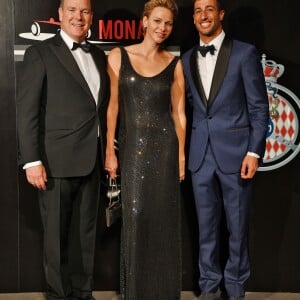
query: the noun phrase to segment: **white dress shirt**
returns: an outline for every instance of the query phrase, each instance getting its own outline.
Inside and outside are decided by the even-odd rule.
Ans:
[[[211,86],[216,63],[220,48],[224,39],[225,35],[224,31],[222,31],[219,35],[208,44],[203,43],[203,42],[200,38],[200,46],[203,46],[214,45],[215,49],[215,51],[213,55],[209,52],[207,53],[205,57],[203,57],[198,51],[197,65],[198,63],[198,70],[200,71],[200,75],[205,94],[208,100]]]

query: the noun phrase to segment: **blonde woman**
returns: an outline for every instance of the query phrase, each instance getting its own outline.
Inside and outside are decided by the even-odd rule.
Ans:
[[[105,167],[111,177],[115,177],[118,168],[121,173],[121,182],[123,213],[121,264],[121,289],[122,299],[131,300],[173,300],[180,299],[181,281],[180,228],[180,182],[185,176],[185,160],[184,151],[186,120],[185,115],[184,80],[181,60],[160,47],[172,33],[174,19],[177,14],[177,6],[173,0],[151,0],[145,3],[143,14],[144,38],[141,43],[122,48],[116,48],[111,51],[108,58],[108,67],[111,83],[111,95],[107,115],[107,142]],[[120,156],[118,161],[114,148],[114,141],[119,117],[119,128],[118,135]]]

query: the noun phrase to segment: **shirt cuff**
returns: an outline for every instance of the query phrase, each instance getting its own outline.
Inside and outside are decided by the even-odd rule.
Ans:
[[[259,158],[261,157],[257,154],[253,152],[247,152],[247,155],[252,156],[258,158]]]
[[[33,161],[35,162],[30,162],[25,164],[23,167],[23,169],[25,169],[35,166],[41,165],[43,163],[40,161]]]

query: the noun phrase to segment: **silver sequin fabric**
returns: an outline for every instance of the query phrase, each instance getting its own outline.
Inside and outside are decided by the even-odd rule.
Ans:
[[[179,300],[181,288],[180,195],[180,189],[178,163],[178,143],[173,120],[171,116],[171,88],[174,77],[174,70],[178,60],[177,56],[161,73],[151,77],[145,77],[137,73],[132,66],[125,48],[121,48],[121,65],[119,83],[119,143],[123,216],[122,220],[121,265],[121,291],[122,299],[129,300]]]

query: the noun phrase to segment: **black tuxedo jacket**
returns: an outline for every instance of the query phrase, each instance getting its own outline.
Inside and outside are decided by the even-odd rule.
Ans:
[[[46,168],[49,177],[70,177],[87,175],[94,168],[97,155],[101,155],[103,161],[104,153],[106,130],[106,112],[109,95],[109,80],[106,70],[106,58],[104,52],[91,44],[91,53],[100,75],[100,86],[99,97],[97,105],[87,84],[72,54],[58,33],[57,36],[27,48],[24,58],[24,67],[21,79],[18,83],[17,110],[17,126],[20,164],[41,160]],[[98,147],[98,128],[100,128],[100,147]]]

